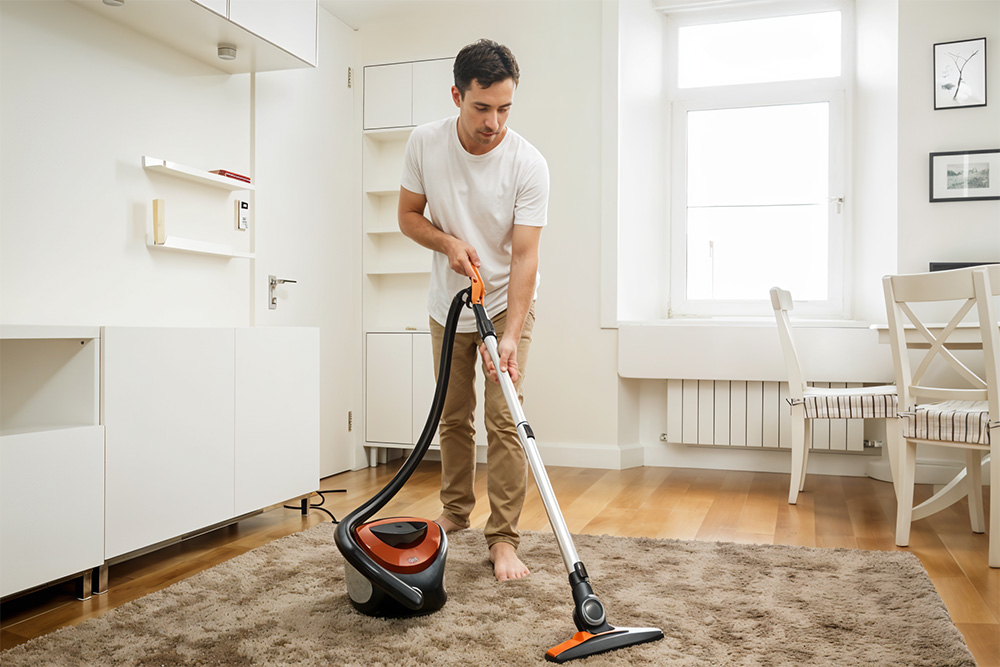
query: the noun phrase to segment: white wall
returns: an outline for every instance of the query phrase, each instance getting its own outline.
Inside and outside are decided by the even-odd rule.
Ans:
[[[227,76],[67,2],[5,2],[0,3],[0,81],[0,294],[0,321],[6,324],[169,325],[248,325],[247,260],[229,260],[148,250],[145,242],[153,197],[166,198],[169,233],[246,246],[247,241],[231,232],[233,209],[225,192],[191,186],[166,176],[146,174],[140,163],[145,154],[205,169],[225,168],[246,174],[249,167],[250,76]]]
[[[226,75],[71,2],[2,0],[0,10],[0,324],[199,326],[295,325],[321,327],[322,473],[328,474],[354,466],[356,433],[347,433],[347,410],[360,411],[360,289],[354,262],[360,242],[360,145],[353,118],[353,90],[346,88],[346,67],[356,62],[356,34],[326,12],[320,11],[318,68],[262,73],[255,92],[250,74]],[[144,170],[140,162],[144,154],[206,170],[223,168],[260,177],[251,232],[235,231],[233,194]],[[247,251],[255,234],[260,267],[249,260],[182,254],[147,247],[152,198],[166,199],[168,235],[229,244]],[[266,273],[292,278],[300,271],[311,274],[279,312],[266,309]]]
[[[665,16],[654,10],[649,0],[618,0],[619,57],[618,182],[618,244],[617,309],[619,321],[666,319],[669,287],[669,217],[669,158],[670,111],[665,80],[667,64],[670,60],[665,39]]]
[[[574,459],[565,447],[589,453],[588,460],[606,463],[617,456],[617,405],[616,332],[600,329],[601,190],[601,132],[602,6],[600,0],[555,0],[543,2],[513,0],[506,2],[421,3],[412,10],[401,4],[391,17],[363,23],[359,29],[362,65],[453,56],[465,45],[486,36],[512,48],[522,73],[508,125],[536,145],[548,160],[551,179],[549,222],[541,237],[540,284],[533,344],[525,385],[525,409],[547,462],[572,465]]]
[[[900,272],[927,271],[929,261],[1000,261],[1000,201],[930,203],[928,192],[928,155],[932,152],[1000,148],[1000,3],[995,0],[900,0],[899,5],[898,202],[899,218],[898,251]],[[965,109],[934,110],[932,91],[933,44],[982,37],[987,39],[987,106]]]

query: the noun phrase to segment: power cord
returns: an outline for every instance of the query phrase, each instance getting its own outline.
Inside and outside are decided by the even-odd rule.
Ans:
[[[332,512],[322,507],[326,500],[325,493],[346,493],[348,489],[334,489],[332,490],[319,490],[315,492],[322,498],[319,503],[312,504],[312,503],[307,504],[309,499],[304,497],[301,502],[301,506],[297,506],[283,505],[283,508],[296,510],[300,510],[303,515],[307,514],[309,509],[316,509],[327,514],[331,517],[331,523],[338,524],[339,522]]]

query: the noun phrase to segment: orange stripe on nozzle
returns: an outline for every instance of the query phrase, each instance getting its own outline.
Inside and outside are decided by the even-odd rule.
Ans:
[[[474,265],[470,265],[475,275],[471,280],[472,285],[471,287],[472,291],[471,302],[474,304],[483,305],[484,303],[485,290],[482,278],[478,270]]]

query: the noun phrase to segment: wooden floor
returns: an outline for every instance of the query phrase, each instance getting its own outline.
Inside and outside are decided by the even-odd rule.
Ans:
[[[866,478],[811,475],[796,507],[787,505],[788,475],[649,467],[615,471],[574,468],[549,468],[549,475],[571,532],[686,539],[892,550],[895,504],[891,485]],[[2,604],[2,649],[92,617],[280,537],[330,519],[316,510],[304,517],[297,511],[278,508],[231,526],[111,567],[108,593],[77,602],[71,584],[62,584],[12,599]],[[1000,667],[1000,570],[987,567],[987,536],[970,532],[966,503],[962,503],[913,525],[910,551],[919,557],[981,667]],[[382,514],[436,517],[440,509],[438,501],[439,465],[425,461]],[[395,471],[395,463],[327,478],[321,488],[347,488],[347,494],[328,494],[326,505],[339,518],[379,490]],[[520,528],[547,531],[548,521],[536,490],[531,484]],[[474,528],[483,528],[488,510],[485,500],[481,501],[472,518]],[[477,476],[477,497],[485,499],[485,476]],[[918,487],[918,501],[930,495],[930,487]]]

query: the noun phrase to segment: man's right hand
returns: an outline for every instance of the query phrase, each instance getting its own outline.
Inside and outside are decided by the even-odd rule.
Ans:
[[[461,275],[471,279],[475,277],[475,273],[471,267],[480,267],[480,261],[477,253],[473,246],[457,238],[452,237],[452,242],[447,253],[451,269]]]

